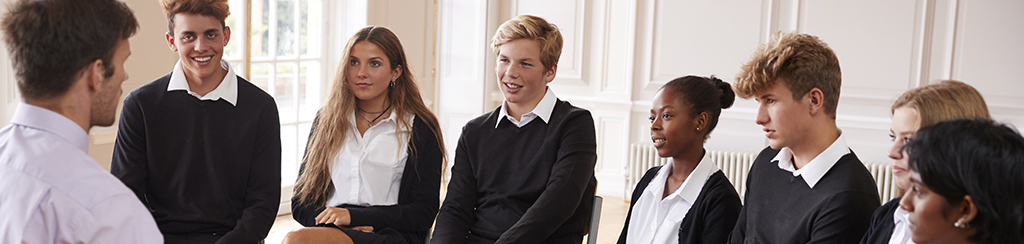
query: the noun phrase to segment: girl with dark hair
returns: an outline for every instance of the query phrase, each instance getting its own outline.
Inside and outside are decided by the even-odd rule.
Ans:
[[[306,227],[287,234],[283,243],[422,243],[426,238],[439,207],[439,189],[443,166],[444,151],[441,133],[436,117],[424,104],[409,68],[404,51],[396,35],[387,28],[371,26],[362,29],[349,40],[326,102],[314,120],[292,202],[293,219]]]
[[[651,137],[660,157],[670,157],[668,165],[655,167],[647,171],[633,191],[631,205],[618,243],[725,243],[735,224],[742,206],[735,188],[705,152],[703,145],[717,124],[722,109],[730,107],[734,103],[735,95],[730,85],[715,77],[686,76],[671,81],[664,85],[654,98],[651,113]]]
[[[962,119],[935,124],[917,131],[916,138],[907,143],[906,150],[909,157],[910,177],[910,189],[900,201],[900,207],[909,213],[909,223],[914,243],[1024,243],[1024,138],[1012,128],[984,119]]]

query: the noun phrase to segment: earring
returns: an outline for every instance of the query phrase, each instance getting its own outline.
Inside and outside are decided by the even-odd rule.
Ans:
[[[698,127],[696,127],[696,131],[698,131],[699,133],[700,129],[699,127]]]
[[[394,80],[389,83],[389,87],[394,87],[395,83],[395,81],[398,79]]]
[[[954,227],[961,228],[961,229],[965,229],[969,227],[969,225],[965,223],[964,224],[962,218],[954,223]]]

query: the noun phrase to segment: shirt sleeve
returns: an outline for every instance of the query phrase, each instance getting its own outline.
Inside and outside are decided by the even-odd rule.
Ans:
[[[146,136],[143,111],[133,92],[126,97],[123,104],[122,111],[118,126],[111,162],[110,172],[128,187],[144,204],[148,204],[145,195],[147,191],[148,167]]]
[[[545,189],[534,203],[517,222],[500,236],[496,243],[542,243],[568,219],[574,214],[594,174],[594,168],[596,164],[596,136],[593,118],[588,110],[569,115],[560,136],[560,143],[555,162]]]
[[[373,226],[375,230],[390,228],[404,232],[429,230],[438,211],[442,161],[441,149],[433,132],[427,125],[416,117],[413,128],[414,134],[415,155],[411,155],[407,161],[401,183],[401,190],[409,192],[399,192],[400,199],[398,205],[382,206],[372,206],[364,208],[348,208],[351,217],[351,226]],[[408,195],[408,200],[401,198]]]
[[[477,198],[477,183],[468,154],[466,138],[468,132],[464,128],[456,149],[455,162],[451,171],[451,178],[447,190],[447,194],[437,217],[435,229],[432,236],[431,243],[450,244],[464,243],[468,234],[470,226],[473,222],[475,218],[475,205]]]
[[[228,232],[216,243],[256,243],[266,237],[275,220],[280,202],[281,162],[281,152],[280,123],[276,104],[271,99],[264,107],[263,112],[261,113],[251,165],[247,173],[250,179],[246,185],[245,192],[245,208],[240,219],[236,223],[234,229]]]

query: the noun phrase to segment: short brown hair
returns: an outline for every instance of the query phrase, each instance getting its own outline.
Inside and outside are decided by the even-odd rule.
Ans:
[[[794,99],[800,99],[814,88],[818,88],[823,92],[825,112],[835,119],[840,92],[841,82],[841,72],[838,58],[828,45],[815,36],[804,34],[776,32],[769,43],[761,45],[748,62],[742,66],[741,71],[737,74],[734,89],[737,95],[746,99],[766,90],[780,81],[792,92]]]
[[[499,54],[500,46],[511,41],[519,39],[529,39],[538,41],[540,48],[540,60],[544,66],[545,70],[550,70],[558,61],[560,56],[563,43],[563,39],[557,26],[548,22],[544,19],[533,15],[520,15],[503,23],[497,30],[492,39],[492,47],[495,54]]]
[[[939,83],[922,86],[909,90],[901,95],[892,105],[891,112],[901,107],[910,107],[918,112],[920,124],[918,128],[923,128],[940,122],[962,118],[977,118],[992,119],[983,96],[973,87],[960,81],[946,80]]]
[[[174,16],[179,13],[194,14],[212,17],[220,21],[222,27],[226,27],[225,20],[230,14],[229,8],[227,0],[161,0],[161,5],[168,20],[168,32],[173,34],[174,24]]]
[[[2,28],[5,34],[4,40],[8,47],[17,75],[19,91],[24,98],[29,99],[51,98],[64,94],[86,67],[97,60],[102,60],[105,77],[110,77],[114,72],[112,59],[118,43],[134,35],[138,24],[131,10],[122,2],[114,0],[21,0],[11,5],[2,22]]]

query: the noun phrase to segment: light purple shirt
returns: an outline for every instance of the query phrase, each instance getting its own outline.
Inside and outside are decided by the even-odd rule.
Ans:
[[[133,193],[126,186],[104,169],[87,154],[89,140],[85,131],[77,124],[60,114],[37,106],[20,103],[9,125],[0,130],[0,217],[0,243],[162,243],[163,239],[151,214]]]

